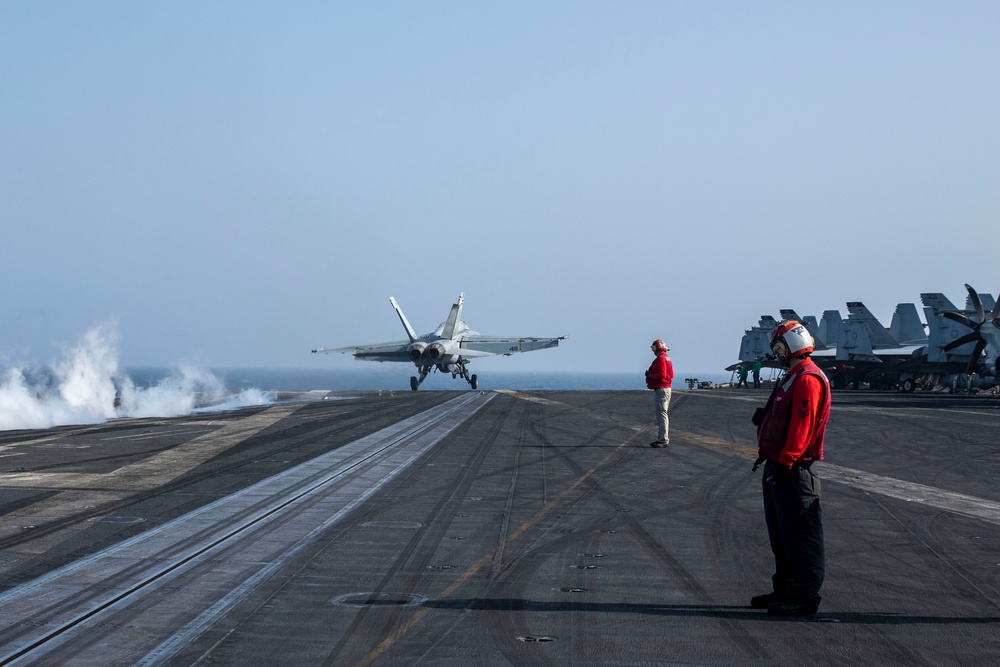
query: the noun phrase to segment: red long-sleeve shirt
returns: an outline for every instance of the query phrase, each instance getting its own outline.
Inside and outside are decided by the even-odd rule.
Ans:
[[[666,388],[670,388],[674,374],[672,363],[667,354],[664,351],[655,358],[648,370],[646,383],[648,389]]]
[[[758,433],[759,453],[767,459],[789,467],[796,463],[823,459],[823,443],[830,410],[830,391],[827,379],[811,359],[805,359],[794,367],[781,384],[775,390],[765,409],[765,414]]]

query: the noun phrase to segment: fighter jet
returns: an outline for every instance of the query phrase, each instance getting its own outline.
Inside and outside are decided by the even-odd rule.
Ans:
[[[965,286],[969,294],[965,311],[956,310],[945,298],[943,305],[938,298],[936,304],[933,297],[942,295],[921,295],[926,304],[937,318],[945,318],[959,325],[960,331],[950,331],[952,340],[941,345],[940,334],[933,348],[928,350],[928,357],[937,357],[943,354],[969,354],[965,372],[969,374],[980,372],[987,375],[1000,375],[1000,294],[996,300],[989,294],[980,295],[967,283]],[[948,326],[943,321],[932,329],[932,333],[937,333]],[[956,334],[967,330],[968,332],[956,337]],[[974,343],[972,350],[967,349]]]
[[[846,363],[863,372],[897,375],[903,391],[912,391],[918,386],[918,376],[953,376],[960,373],[1000,378],[1000,297],[977,293],[970,285],[964,285],[969,294],[965,310],[959,310],[941,293],[921,293],[927,325],[922,323],[913,303],[899,303],[888,329],[860,302],[848,302],[849,317],[841,321],[839,311],[825,311],[822,322],[816,327],[815,318],[800,318],[793,310],[781,310],[782,318],[802,321],[816,340],[817,346],[812,356],[821,367],[830,368],[839,363]],[[772,365],[768,349],[770,332],[775,326],[773,317],[762,316],[759,326],[746,330],[741,343],[739,362],[726,370],[748,364],[764,355],[764,366]]]
[[[993,385],[1000,376],[1000,303],[988,294],[979,294],[967,283],[965,287],[969,294],[965,310],[959,310],[941,293],[922,293],[921,297],[928,326],[928,335],[923,341],[913,340],[919,345],[909,357],[898,359],[882,358],[887,364],[883,370],[890,373],[899,373],[904,391],[912,391],[916,385],[916,377],[920,375],[937,375],[943,384],[949,383],[945,378],[951,378],[950,383],[955,385],[961,377],[971,388],[973,383]]]
[[[861,302],[847,302],[849,317],[842,321],[836,344],[835,360],[839,362],[851,362],[854,366],[867,368],[871,370],[885,370],[885,364],[909,360],[925,351],[928,340],[914,303],[898,303],[890,325],[887,329]]]
[[[463,292],[453,305],[447,318],[434,332],[417,336],[395,299],[390,296],[389,301],[398,316],[408,336],[409,340],[368,345],[352,346],[332,349],[322,348],[313,349],[312,353],[352,353],[355,359],[384,362],[412,362],[418,370],[419,377],[413,376],[410,380],[410,389],[416,391],[432,370],[451,374],[453,379],[459,377],[467,381],[473,390],[478,388],[478,376],[469,372],[467,366],[471,358],[500,355],[507,356],[520,352],[526,352],[556,347],[566,336],[552,338],[485,336],[471,330],[461,317],[465,296]]]

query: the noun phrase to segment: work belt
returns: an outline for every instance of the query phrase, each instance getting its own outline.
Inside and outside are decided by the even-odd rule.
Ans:
[[[811,459],[806,461],[798,461],[793,464],[791,468],[804,468],[808,469],[813,463],[815,460]],[[761,464],[768,460],[763,456],[759,456],[753,465],[752,470],[755,472]]]

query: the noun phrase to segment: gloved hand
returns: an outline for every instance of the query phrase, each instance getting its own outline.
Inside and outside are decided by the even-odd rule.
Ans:
[[[754,426],[760,426],[763,420],[764,412],[764,408],[757,408],[752,416],[751,421]]]
[[[772,483],[776,485],[784,484],[790,482],[793,478],[793,471],[791,467],[787,467],[779,464],[772,467]]]
[[[651,374],[651,371],[647,369],[645,372],[645,376],[646,380],[648,380]]]

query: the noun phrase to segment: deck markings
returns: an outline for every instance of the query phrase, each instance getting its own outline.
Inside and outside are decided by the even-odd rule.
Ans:
[[[82,507],[109,504],[150,489],[166,484],[222,452],[246,440],[299,410],[304,404],[276,406],[240,420],[229,422],[218,429],[141,461],[104,473],[77,473],[34,471],[6,473],[0,476],[0,486],[7,488],[20,487],[36,489],[63,489],[50,497],[5,515],[5,520],[0,526],[0,539],[19,534],[25,525],[41,525],[78,511]],[[81,524],[76,530],[86,529],[86,524]]]
[[[493,561],[497,553],[503,550],[526,531],[533,527],[553,509],[563,502],[565,498],[614,458],[624,448],[632,445],[635,440],[648,429],[644,429],[632,435],[612,449],[600,462],[584,473],[552,500],[545,505],[495,547],[487,552],[475,563],[435,597],[436,600],[447,599],[479,571]],[[408,621],[380,643],[358,663],[358,667],[368,667],[381,655],[404,637],[431,612],[430,608],[424,606],[412,615]]]
[[[945,490],[913,482],[909,482],[823,461],[818,464],[821,479],[844,484],[866,491],[908,502],[916,502],[1000,526],[1000,503],[969,495]],[[752,461],[758,456],[755,447],[689,432],[673,431],[674,438],[723,453]]]
[[[204,577],[233,578],[227,567],[237,570],[236,583],[220,599],[199,598],[191,609],[195,616],[166,639],[147,638],[159,643],[134,664],[159,664],[177,653],[270,576],[351,511],[401,473],[490,400],[477,394],[459,397],[355,441],[111,547],[0,594],[0,614],[6,620],[0,666],[30,655],[33,660],[66,644],[111,613],[140,602],[151,592],[163,594],[164,584],[200,565],[208,567]],[[217,588],[205,586],[186,593],[191,596],[210,595]],[[225,563],[213,568],[212,559],[223,550],[230,550]],[[157,627],[140,615],[134,625],[138,627]],[[112,651],[111,646],[99,645],[94,650]],[[186,598],[174,604],[187,608]]]

